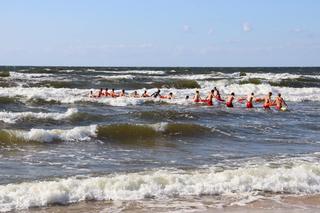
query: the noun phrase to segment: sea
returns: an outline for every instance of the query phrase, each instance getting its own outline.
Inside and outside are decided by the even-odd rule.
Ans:
[[[318,212],[320,208],[320,67],[233,67],[229,68],[217,67],[62,67],[1,66],[0,71],[0,212],[203,212]],[[272,91],[274,99],[280,92],[288,105],[288,111],[265,110],[259,102],[251,109],[247,109],[244,102],[237,100],[253,92],[258,97],[263,97]],[[204,99],[213,87],[218,87],[223,99],[233,91],[236,97],[233,108],[227,108],[223,102],[215,101],[212,106],[191,101],[197,89]],[[98,92],[101,88],[115,89],[117,93],[124,89],[128,97],[89,97],[91,91]],[[135,98],[130,95],[136,91],[141,94],[146,90],[150,95],[159,88],[162,96],[172,92],[174,97],[170,99],[149,97],[145,98]]]

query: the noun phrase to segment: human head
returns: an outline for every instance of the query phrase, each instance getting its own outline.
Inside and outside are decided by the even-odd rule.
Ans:
[[[271,96],[272,96],[272,92],[269,92],[268,95]]]
[[[174,94],[171,92],[168,94],[171,96]]]
[[[189,98],[188,94],[185,99],[188,100]]]
[[[281,97],[281,93],[280,94],[279,92],[278,97]]]
[[[232,92],[231,95],[234,96],[235,96],[234,92]]]
[[[211,93],[215,92],[213,91],[215,90],[211,90]]]
[[[200,91],[196,90],[196,93],[199,94],[199,92]]]
[[[251,95],[254,96],[254,93],[252,91]]]

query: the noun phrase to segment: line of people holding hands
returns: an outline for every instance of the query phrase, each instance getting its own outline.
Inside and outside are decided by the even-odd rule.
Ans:
[[[246,108],[254,108],[254,103],[258,103],[263,102],[263,109],[269,109],[274,106],[278,110],[287,110],[287,104],[282,97],[280,93],[278,95],[273,101],[272,98],[272,92],[269,92],[265,97],[261,98],[255,97],[253,92],[245,97],[240,97],[236,100],[240,103],[245,103]],[[89,97],[93,98],[108,97],[114,97],[112,98],[121,97],[144,98],[151,97],[165,99],[173,99],[174,97],[172,91],[167,95],[160,95],[161,90],[159,89],[151,95],[149,95],[146,89],[141,95],[136,91],[128,95],[123,88],[120,93],[116,93],[114,89],[108,90],[107,87],[104,91],[102,87],[100,90],[96,92],[90,91]],[[209,106],[213,106],[215,100],[221,103],[225,103],[226,107],[233,108],[233,103],[236,99],[234,91],[227,96],[226,100],[222,99],[219,91],[215,86],[208,94],[205,99],[201,98],[199,90],[196,90],[195,94],[193,97],[193,102],[198,103],[204,103]],[[189,100],[189,96],[186,96],[186,99]]]
[[[260,103],[258,102],[263,102],[263,108],[265,109],[269,109],[273,106],[278,110],[283,110],[287,108],[288,106],[287,104],[281,96],[280,92],[277,97],[273,100],[272,99],[272,92],[269,92],[265,97],[261,98],[255,97],[253,92],[246,97],[239,97],[237,101],[241,103],[245,101],[246,107],[247,108],[253,108],[254,106],[253,102]],[[233,102],[236,100],[234,91],[230,93],[225,100],[222,99],[219,91],[215,86],[209,93],[205,99],[201,99],[199,90],[196,90],[196,92],[193,98],[193,101],[197,103],[202,102],[206,103],[210,106],[214,105],[212,104],[214,99],[220,102],[225,102],[226,106],[232,108],[233,106]]]
[[[120,93],[116,93],[114,89],[112,89],[109,91],[107,87],[105,90],[102,87],[100,90],[94,93],[93,91],[90,91],[90,93],[89,97],[92,98],[110,97],[114,98],[121,97],[125,97],[142,98],[151,97],[165,99],[172,99],[173,97],[173,93],[171,92],[167,95],[162,95],[160,94],[161,90],[159,88],[157,91],[150,95],[150,93],[149,95],[146,89],[143,94],[139,95],[137,91],[135,91],[132,93],[128,95],[123,88]]]

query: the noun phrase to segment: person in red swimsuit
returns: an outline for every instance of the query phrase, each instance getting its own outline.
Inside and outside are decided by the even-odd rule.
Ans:
[[[193,96],[193,101],[197,103],[201,101],[201,99],[200,94],[198,90],[196,90],[196,93],[194,97]]]
[[[233,103],[232,103],[235,97],[235,95],[233,91],[228,97],[227,99],[226,106],[229,107],[233,107]]]
[[[214,89],[214,93],[213,94],[216,99],[216,100],[220,101],[224,101],[221,97],[219,90],[215,87],[214,87],[213,91]]]
[[[211,91],[208,96],[206,101],[207,101],[208,106],[213,106],[213,102],[214,94],[213,96],[214,90],[211,90]]]
[[[246,108],[253,108],[254,93],[251,93],[251,95],[248,95],[247,99],[245,100],[247,100],[246,104]]]
[[[273,104],[273,102],[271,98],[272,96],[272,92],[269,92],[267,96],[265,96],[264,101],[264,106],[263,104],[264,109],[270,109],[270,108]]]
[[[287,105],[283,98],[282,98],[280,93],[279,93],[275,100],[276,108],[277,110],[281,110],[281,109],[284,104],[287,108]]]
[[[106,88],[103,95],[107,97],[108,96],[110,96],[110,93],[108,92],[108,88]]]

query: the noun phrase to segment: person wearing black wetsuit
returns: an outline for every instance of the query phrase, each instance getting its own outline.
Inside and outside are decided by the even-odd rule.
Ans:
[[[160,96],[160,89],[159,89],[150,96],[156,98],[159,96]]]

